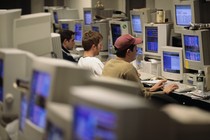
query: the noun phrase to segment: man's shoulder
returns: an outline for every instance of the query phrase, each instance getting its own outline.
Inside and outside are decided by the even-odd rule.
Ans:
[[[101,60],[99,58],[95,57],[82,57],[83,59],[88,61],[95,62],[96,61],[97,62],[101,62]]]

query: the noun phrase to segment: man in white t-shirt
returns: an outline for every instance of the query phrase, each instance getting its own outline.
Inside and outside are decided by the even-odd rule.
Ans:
[[[103,46],[102,43],[103,36],[98,32],[92,31],[88,31],[83,34],[82,45],[84,49],[84,52],[83,57],[80,58],[78,62],[78,65],[81,67],[87,68],[91,70],[93,75],[98,76],[99,76],[103,73],[102,72],[104,65],[99,59],[94,56],[100,55],[99,54],[99,53]]]

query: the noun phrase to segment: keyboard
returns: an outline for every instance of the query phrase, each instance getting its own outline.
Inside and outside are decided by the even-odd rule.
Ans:
[[[171,81],[167,81],[165,86],[169,84],[173,84],[173,83],[177,84],[179,88],[173,91],[175,93],[182,93],[189,92],[195,90],[195,87],[191,85],[184,84],[177,82]]]
[[[155,77],[155,75],[148,73],[137,71],[141,74],[140,79],[143,80],[148,80]]]

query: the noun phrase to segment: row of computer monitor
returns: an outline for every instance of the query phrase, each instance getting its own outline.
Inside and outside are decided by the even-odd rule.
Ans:
[[[209,30],[205,29],[201,30],[190,30],[184,29],[181,31],[182,41],[183,53],[183,57],[184,67],[187,69],[198,70],[202,70],[204,65],[208,65],[210,64],[210,60],[208,56],[207,52],[209,52],[209,46],[208,48],[210,34]],[[161,53],[161,47],[164,46],[169,46],[170,38],[170,32],[172,24],[168,23],[164,23],[166,24],[146,24],[144,25],[143,48],[143,54],[145,55],[158,57],[160,58],[162,54]],[[109,24],[110,32],[112,39],[112,45],[117,38],[123,34],[129,33],[129,22],[127,21],[110,21]],[[103,23],[98,23],[97,27],[97,23],[92,26],[92,30],[98,31],[100,32],[100,30],[105,29],[99,25]],[[80,22],[80,30],[82,27],[82,22]],[[76,23],[75,26],[75,30],[77,26],[77,24]],[[82,35],[82,32],[80,32],[80,35]],[[107,26],[105,22],[104,24]],[[106,32],[104,31],[105,32],[101,32],[102,33]]]
[[[63,60],[48,58],[37,57],[27,52],[15,49],[0,49],[0,56],[1,90],[5,99],[4,94],[9,89],[5,86],[11,86],[13,80],[18,77],[28,78],[30,82],[29,91],[21,95],[19,117],[19,140],[43,140],[48,139],[52,140],[85,139],[109,139],[113,140],[120,139],[153,139],[155,135],[148,135],[148,132],[158,135],[158,139],[170,138],[174,135],[174,130],[169,129],[177,126],[177,123],[173,126],[174,120],[164,113],[156,109],[148,102],[142,98],[137,98],[139,91],[139,87],[137,83],[127,81],[118,79],[111,79],[100,77],[94,78],[90,76],[90,73],[87,69],[79,68],[76,64]],[[181,56],[181,51],[170,51],[174,49],[167,49],[165,48],[163,52],[165,57],[176,57]],[[156,129],[164,123],[164,127],[161,129]],[[8,77],[13,77],[13,79],[8,82]],[[199,134],[203,132],[204,134],[209,131],[200,131]],[[174,59],[174,63],[178,63],[177,59],[171,58]],[[17,63],[18,60],[23,62],[21,63]],[[16,62],[14,62],[14,57]]]
[[[210,22],[210,18],[206,15],[205,9],[209,10],[207,8],[210,4],[210,2],[207,2],[203,0],[187,0],[189,1],[174,0],[173,3],[174,22],[173,26],[176,33],[182,33],[182,31],[185,27],[190,26],[191,23],[206,23]],[[144,35],[144,25],[148,23],[155,22],[152,18],[152,14],[154,14],[155,9],[145,8],[141,8],[143,9],[135,9],[130,11],[130,23],[122,22],[118,21],[120,22],[115,21],[115,25],[113,22],[106,30],[110,30],[111,42],[113,45],[116,39],[116,38],[123,34],[128,33],[130,33],[134,35],[134,36],[138,36],[143,37]],[[85,27],[90,25],[89,29],[92,30],[98,31],[102,33],[102,28],[98,27],[94,26],[95,27],[91,27],[91,24],[94,24],[93,18],[96,12],[96,9],[92,8],[84,8],[83,10],[84,14],[84,18],[79,25],[78,23],[73,27],[69,24],[63,24],[62,23],[61,28],[66,29],[71,29],[75,31],[76,33],[76,44],[82,45],[81,44],[82,33],[83,31],[81,30],[86,30]],[[108,35],[103,34],[106,36],[104,37],[108,37]],[[107,46],[104,47],[107,49]],[[127,28],[124,27],[127,26]],[[155,29],[154,30],[156,33]]]
[[[163,76],[168,79],[177,80],[183,80],[183,73],[187,70],[191,71],[204,70],[204,66],[206,66],[210,64],[210,57],[208,54],[209,50],[210,36],[210,31],[205,29],[203,30],[183,30],[181,36],[182,34],[182,47],[168,46],[160,46],[160,54],[162,70],[162,76]]]
[[[39,56],[53,57],[62,58],[61,46],[60,35],[55,33],[51,33],[51,14],[49,13],[40,13],[25,15],[21,15],[21,9],[12,9],[8,10],[0,11],[0,48],[16,48],[27,51]]]
[[[190,26],[190,23],[209,23],[210,19],[207,15],[208,7],[210,4],[210,2],[208,2],[204,0],[184,0],[186,1],[180,0],[173,0],[172,8],[174,15],[174,27],[176,32],[179,32],[180,29],[182,29],[187,26]],[[132,29],[132,33],[137,35],[142,34],[143,31],[143,27],[142,29],[144,23],[154,22],[151,16],[152,13],[154,13],[154,8],[153,10],[148,8],[144,8],[142,9],[137,9],[131,10],[130,15],[130,19],[133,27]],[[96,15],[100,15],[100,11],[104,11],[103,17],[111,17],[114,10],[108,9],[110,10],[98,10],[95,8],[84,8],[83,11],[83,15],[84,25],[90,25],[94,22],[95,16]],[[61,17],[61,11],[67,11],[69,18],[70,19],[79,19],[78,15],[77,18],[74,16],[79,14],[77,13],[79,12],[74,10],[76,9],[66,9],[58,7],[59,8],[52,9],[55,21],[55,23],[58,23],[58,19],[66,19],[64,18],[58,18],[58,16]],[[75,13],[77,14],[72,14]]]
[[[210,21],[210,19],[208,15],[207,14],[209,9],[210,3],[209,1],[201,0],[173,0],[172,6],[173,6],[172,10],[174,15],[171,17],[174,17],[174,29],[176,33],[181,33],[181,29],[182,30],[185,28],[183,27],[187,27],[191,25],[191,23],[209,23]],[[132,28],[132,34],[139,36],[143,33],[143,24],[153,22],[155,22],[153,18],[152,17],[153,12],[154,14],[154,10],[148,8],[144,8],[142,9],[135,9],[130,11],[130,17]]]
[[[175,32],[181,33],[183,28],[190,25],[190,23],[198,23],[200,22],[205,23],[210,21],[206,13],[205,9],[210,9],[205,7],[208,7],[209,3],[203,0],[190,0],[186,1],[174,0],[173,3],[173,11],[175,19],[174,20],[174,26]],[[110,35],[112,44],[114,44],[116,38],[125,33],[130,33],[136,36],[143,36],[144,24],[152,22],[151,15],[154,11],[148,8],[144,8],[139,10],[131,10],[130,15],[131,29],[129,23],[123,22],[118,22],[112,23],[110,29],[106,30],[111,30]],[[34,21],[29,21],[29,19],[24,19],[30,16],[26,16],[20,20],[17,20],[17,22],[21,22],[23,23],[18,23],[13,27],[21,27],[17,24],[21,24],[25,26],[30,22],[37,23],[37,30],[32,30],[33,32],[38,31],[31,35],[30,30],[26,29],[24,30],[29,32],[23,32],[22,35],[16,35],[16,31],[14,37],[15,42],[20,43],[24,49],[28,49],[27,45],[24,41],[32,35],[37,34],[44,36],[45,34],[36,33],[38,32],[41,25],[44,26],[45,32],[43,33],[48,33],[48,38],[46,37],[42,41],[45,47],[41,47],[46,49],[40,51],[46,51],[49,44],[46,43],[49,42],[51,25],[47,23],[51,22],[51,18],[45,18]],[[75,31],[75,39],[76,45],[81,45],[81,42],[83,30],[83,25],[90,25],[93,21],[93,16],[95,12],[94,8],[84,8],[84,22],[80,23],[82,21],[78,20],[73,27],[67,24],[63,24],[60,28],[67,29],[71,29]],[[14,36],[10,34],[13,28],[11,20],[6,28],[2,28],[2,31],[6,29],[6,33],[2,32],[0,33],[1,37],[1,42],[5,42],[5,40],[10,40],[7,38]],[[78,18],[78,11],[74,9],[67,9],[63,10],[63,8],[58,8],[57,11],[67,11],[70,13],[76,13],[71,15],[71,19],[75,19]],[[16,19],[20,17],[21,11],[12,11],[8,13],[9,17]],[[104,33],[103,27],[99,27],[98,25],[94,25],[92,29],[99,32]],[[108,33],[104,34],[104,38],[108,38],[109,31]],[[107,42],[103,48],[107,49],[108,44]],[[10,48],[13,44],[9,43],[7,44]],[[17,34],[20,34],[19,29],[17,29]],[[43,53],[36,50],[34,50],[38,53]],[[60,16],[64,12],[56,12],[61,13]],[[2,16],[2,18],[8,18],[3,16]],[[40,25],[38,28],[38,24]],[[44,31],[43,29],[40,30]]]
[[[65,60],[40,57],[34,55],[27,52],[15,49],[0,49],[0,63],[1,83],[1,93],[3,93],[3,98],[5,98],[5,92],[12,88],[12,83],[17,77],[29,79],[29,83],[28,92],[21,90],[22,92],[20,99],[19,100],[16,96],[14,101],[20,100],[20,103],[14,107],[20,107],[19,118],[19,140],[58,140],[81,139],[108,139],[112,140],[121,139],[153,139],[157,133],[158,139],[171,138],[175,131],[168,128],[177,126],[173,124],[174,120],[164,113],[156,109],[145,99],[136,96],[140,94],[138,84],[124,80],[99,77],[95,78],[90,76],[90,72],[86,69],[80,68],[75,64]],[[164,124],[165,128],[160,129],[155,128]],[[16,93],[13,89],[11,93],[20,94],[16,90]],[[148,135],[149,132],[155,135]],[[22,63],[17,63],[17,61],[22,61]],[[202,132],[208,132],[202,130],[199,134]]]
[[[80,122],[84,114],[89,110],[90,116],[96,113],[101,121],[106,121],[101,123],[98,119],[98,124],[102,127],[112,128],[111,124],[112,125],[118,124],[118,128],[113,126],[114,129],[118,130],[123,129],[124,119],[125,119],[121,113],[125,113],[123,108],[117,109],[123,101],[126,109],[129,105],[132,108],[140,107],[138,108],[145,107],[144,101],[135,97],[139,94],[139,89],[138,84],[131,82],[117,79],[95,78],[91,77],[90,71],[79,67],[75,64],[61,59],[55,59],[43,57],[38,57],[28,52],[11,48],[7,49],[0,49],[0,72],[1,76],[0,93],[0,100],[3,104],[3,114],[6,113],[8,117],[15,114],[19,116],[19,132],[20,136],[19,139],[24,140],[42,140],[43,138],[45,129],[49,130],[48,134],[46,139],[53,139],[50,137],[54,136],[54,139],[62,137],[66,139],[71,137],[71,125],[74,125],[73,129],[76,135],[81,135],[83,138],[86,137],[86,132],[81,128],[85,129],[89,126],[83,126]],[[80,86],[89,85],[96,85],[105,87],[111,89],[119,90],[118,92],[106,89],[102,90],[95,87],[91,88],[87,87],[79,88],[77,89],[84,89],[88,96],[86,97],[100,96],[94,99],[88,103],[95,103],[99,100],[107,102],[96,105],[91,110],[91,106],[84,106],[85,101],[82,101],[83,97],[77,101],[71,101],[72,99],[77,100],[68,94],[71,92],[69,91],[72,86]],[[119,137],[118,135],[123,133],[112,130],[102,131],[105,129],[97,129],[104,133],[99,137],[114,138]],[[16,90],[13,88],[13,84],[18,77],[19,84],[17,83],[21,88],[25,88],[25,90]],[[121,123],[116,120],[111,121],[113,115],[119,119],[123,119]],[[25,79],[29,79],[29,85],[23,85]],[[95,128],[94,122],[88,131],[88,133]],[[75,109],[75,117],[71,111],[72,105]],[[123,95],[122,91],[128,91],[131,95],[127,94]],[[113,104],[111,104],[110,97],[113,96]],[[79,123],[78,125],[72,123],[74,117],[74,123]],[[51,107],[50,103],[56,103]],[[79,90],[74,93],[81,93]],[[47,115],[50,118],[47,122]],[[126,137],[130,137],[128,132]],[[102,110],[101,105],[105,106]],[[82,96],[86,98],[84,93]],[[108,120],[105,118],[110,116]],[[66,127],[68,129],[60,129]],[[91,93],[95,93],[92,96]],[[99,109],[94,109],[96,107]],[[117,96],[117,100],[115,100]],[[52,113],[57,112],[59,113]]]

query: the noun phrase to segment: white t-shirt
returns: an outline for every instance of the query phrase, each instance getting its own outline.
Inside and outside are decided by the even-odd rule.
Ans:
[[[98,76],[100,76],[102,73],[102,71],[104,67],[104,65],[98,58],[94,57],[81,57],[78,62],[78,65],[81,67],[83,67],[91,70],[93,75]]]

